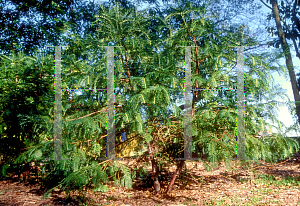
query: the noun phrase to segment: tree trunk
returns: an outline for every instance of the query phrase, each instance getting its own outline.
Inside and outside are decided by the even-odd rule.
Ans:
[[[285,35],[282,28],[280,21],[279,13],[278,9],[277,0],[271,0],[273,13],[275,20],[277,28],[277,29],[279,33],[280,42],[283,49],[286,60],[286,65],[288,69],[292,87],[294,97],[296,106],[296,112],[298,119],[299,125],[300,123],[300,101],[299,90],[298,88],[292,60],[290,49],[286,40]]]
[[[166,193],[170,193],[172,190],[174,184],[177,177],[180,173],[184,164],[184,160],[182,160],[177,164],[177,168],[176,170],[173,174],[167,189],[166,192]]]
[[[148,143],[147,146],[148,146],[149,156],[151,160],[152,166],[152,178],[154,186],[155,191],[158,193],[160,193],[160,184],[158,179],[159,169],[157,163],[154,158],[153,151],[153,145],[150,143]]]

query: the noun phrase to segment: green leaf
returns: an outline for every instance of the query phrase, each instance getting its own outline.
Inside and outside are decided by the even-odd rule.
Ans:
[[[152,137],[151,134],[147,133],[145,136],[145,139],[147,143],[151,142],[152,141]]]
[[[39,148],[39,150],[36,150],[35,153],[35,158],[38,159],[42,157],[42,152]]]

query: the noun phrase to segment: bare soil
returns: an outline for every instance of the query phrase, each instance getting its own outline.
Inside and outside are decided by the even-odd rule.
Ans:
[[[41,190],[39,182],[33,183],[24,183],[20,182],[14,177],[0,181],[0,205],[12,205],[16,206],[39,205],[119,205],[135,206],[146,205],[153,206],[174,205],[275,205],[300,205],[300,161],[299,157],[286,162],[273,165],[261,161],[259,166],[253,163],[250,167],[241,169],[234,160],[231,163],[232,168],[231,170],[222,165],[221,167],[215,168],[210,172],[205,170],[203,163],[194,161],[186,162],[186,168],[176,183],[171,194],[156,194],[151,186],[145,184],[145,181],[135,180],[132,189],[121,188],[109,182],[109,191],[105,193],[98,192],[88,189],[82,197],[78,196],[78,193],[71,193],[69,197],[63,192],[59,191],[53,191],[50,198],[43,199],[42,197],[45,191]],[[274,184],[259,180],[259,175],[273,175],[278,182],[288,177],[299,179],[298,185],[278,184]],[[176,167],[171,167],[167,176],[171,175]],[[130,165],[134,165],[132,161],[122,162]],[[162,190],[168,186],[162,182]]]

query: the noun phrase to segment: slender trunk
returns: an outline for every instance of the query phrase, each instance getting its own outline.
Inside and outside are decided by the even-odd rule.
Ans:
[[[196,77],[199,73],[199,63],[198,54],[197,43],[194,35],[194,43],[196,47],[195,46],[196,54]],[[194,93],[193,92],[194,98],[192,99],[196,99],[198,96],[199,90],[197,90],[199,85],[198,84],[197,80],[196,83],[195,88],[197,88]],[[194,104],[193,106],[193,111],[194,109]]]
[[[277,2],[276,0],[271,0],[272,5],[273,15],[274,15],[277,28],[277,29],[279,33],[280,42],[283,49],[286,60],[286,65],[288,69],[292,87],[293,92],[296,106],[296,112],[298,119],[299,125],[300,123],[300,101],[299,90],[298,88],[292,60],[290,49],[287,42],[281,25],[280,20]]]
[[[193,100],[192,107],[194,112],[194,108],[195,104],[196,103],[200,100],[199,91],[200,90],[194,90],[193,95]],[[199,67],[202,62],[206,60],[205,59],[209,57],[210,56],[207,56],[205,57],[201,60],[197,59],[199,58],[197,57],[196,62],[197,62],[196,67],[197,65],[196,71],[196,75],[199,75]],[[199,86],[198,82],[196,80],[196,84],[195,87],[198,88]],[[196,49],[196,55],[198,56],[198,52]]]
[[[127,71],[126,72],[128,80],[130,86],[130,90],[132,93],[133,89],[133,88],[130,81],[131,74],[130,71],[128,64],[128,60],[126,51],[127,51],[126,47],[125,46],[125,37],[123,36],[121,41],[122,43],[123,49],[124,47],[125,55],[125,63]],[[121,58],[122,60],[122,64],[123,62],[123,58]]]
[[[158,179],[159,169],[157,163],[154,158],[153,151],[153,145],[150,143],[148,143],[147,146],[148,146],[149,156],[151,160],[152,166],[152,179],[154,184],[154,188],[157,193],[160,193],[160,184]]]
[[[16,75],[15,84],[16,85],[15,90],[15,96],[16,98],[17,90],[17,76],[19,75]]]
[[[166,193],[170,193],[172,190],[174,184],[177,177],[180,173],[184,164],[184,160],[182,160],[177,164],[177,168],[176,170],[173,174],[171,178],[170,182],[167,188]]]
[[[300,5],[300,1],[298,0],[297,1],[295,0],[293,6],[292,12],[292,16],[291,20],[295,22],[292,22],[297,26],[298,30],[299,32],[300,30],[300,22],[296,15],[296,11],[297,11],[296,9],[297,5]],[[300,54],[297,46],[297,45],[295,41],[296,37],[295,36],[292,38],[296,53],[296,57],[298,57],[300,61]]]

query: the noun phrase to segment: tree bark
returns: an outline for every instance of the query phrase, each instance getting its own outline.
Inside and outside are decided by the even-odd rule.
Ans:
[[[133,90],[133,88],[131,84],[130,79],[131,75],[129,66],[128,65],[128,60],[126,51],[127,51],[126,47],[125,46],[125,37],[123,36],[121,41],[122,43],[123,49],[124,47],[125,55],[125,62],[127,71],[126,72],[128,80],[130,87],[130,92],[134,91]],[[121,56],[122,62],[123,64],[123,59]]]
[[[287,42],[280,22],[280,18],[278,8],[277,0],[271,0],[273,14],[275,19],[277,29],[279,33],[280,43],[283,49],[286,60],[286,65],[288,69],[292,87],[294,97],[296,106],[296,116],[297,114],[299,125],[300,123],[300,97],[295,74],[290,49]]]
[[[153,145],[150,143],[148,143],[147,146],[148,146],[149,156],[151,160],[152,166],[152,178],[154,186],[155,191],[158,193],[160,193],[160,183],[158,178],[159,170],[157,163],[154,158],[153,151]]]
[[[170,193],[172,190],[174,184],[177,177],[180,173],[184,164],[184,160],[182,160],[177,164],[177,168],[176,170],[173,174],[167,189],[166,192],[166,193]]]

